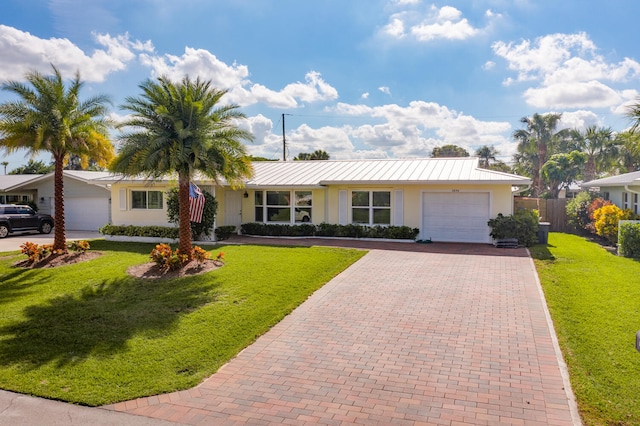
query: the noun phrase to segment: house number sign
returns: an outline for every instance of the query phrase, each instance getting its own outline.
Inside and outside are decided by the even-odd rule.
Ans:
[[[457,193],[461,191],[458,189],[452,189],[452,192]]]

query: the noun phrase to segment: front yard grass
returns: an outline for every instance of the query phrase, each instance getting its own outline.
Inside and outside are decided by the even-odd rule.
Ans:
[[[91,242],[92,250],[103,252],[101,257],[87,262],[50,269],[19,269],[11,265],[25,256],[15,252],[0,254],[0,388],[7,390],[86,405],[95,406],[188,388],[197,385],[303,302],[308,296],[363,255],[364,251],[317,247],[305,248],[254,246],[227,246],[210,250],[214,256],[223,250],[226,265],[203,275],[166,280],[146,280],[133,278],[125,273],[129,266],[148,262],[153,245],[98,241]]]
[[[583,421],[587,425],[640,425],[640,354],[635,349],[635,336],[640,327],[640,261],[615,256],[597,244],[574,235],[551,233],[548,247],[538,245],[531,249],[564,357],[569,369],[571,384],[576,396]]]

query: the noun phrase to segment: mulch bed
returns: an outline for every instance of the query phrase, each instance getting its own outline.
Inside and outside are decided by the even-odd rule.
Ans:
[[[33,262],[27,258],[14,263],[16,267],[36,269],[37,268],[52,268],[60,266],[68,265],[91,260],[103,255],[101,252],[91,251],[85,252],[71,252],[64,254],[52,254],[37,262]]]
[[[208,259],[200,263],[194,260],[184,265],[179,270],[168,271],[153,262],[133,266],[127,269],[127,273],[134,277],[146,279],[168,279],[189,276],[198,275],[215,270],[222,266],[224,263],[214,260]]]

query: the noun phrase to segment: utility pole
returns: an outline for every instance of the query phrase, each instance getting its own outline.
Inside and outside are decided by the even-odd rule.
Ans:
[[[283,161],[286,161],[286,145],[285,126],[285,115],[283,112],[282,117],[282,128],[283,148]]]

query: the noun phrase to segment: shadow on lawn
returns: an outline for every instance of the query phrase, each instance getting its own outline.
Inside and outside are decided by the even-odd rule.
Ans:
[[[107,356],[125,349],[128,340],[135,335],[145,334],[150,338],[169,334],[179,317],[216,300],[218,296],[216,278],[200,279],[196,276],[178,280],[146,281],[132,279],[123,279],[83,288],[80,295],[62,295],[40,305],[27,307],[24,312],[25,320],[0,328],[0,338],[4,341],[0,347],[0,362],[6,365],[16,364],[28,370],[34,369],[47,363],[56,362],[58,366],[80,362],[90,356]]]

